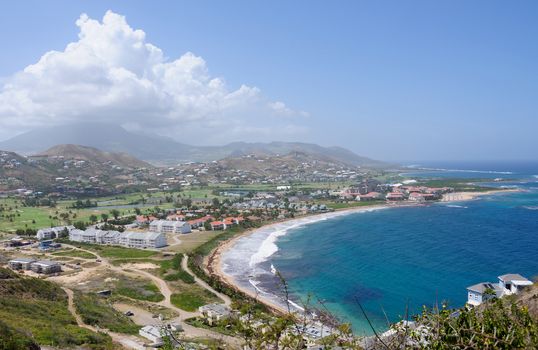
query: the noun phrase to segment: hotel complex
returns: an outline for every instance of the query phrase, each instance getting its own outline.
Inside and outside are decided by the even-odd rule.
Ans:
[[[120,245],[125,247],[142,249],[147,248],[159,248],[167,245],[166,237],[164,233],[152,232],[140,232],[128,231],[124,232],[114,231],[107,231],[90,228],[85,231],[74,229],[69,232],[69,240],[77,242],[113,245]]]

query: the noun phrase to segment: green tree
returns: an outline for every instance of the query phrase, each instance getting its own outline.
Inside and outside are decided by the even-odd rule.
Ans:
[[[95,215],[93,214],[89,216],[89,219],[92,224],[96,223],[98,219],[99,218]]]
[[[110,212],[110,213],[114,218],[116,221],[120,215],[120,211],[116,209],[112,209]]]

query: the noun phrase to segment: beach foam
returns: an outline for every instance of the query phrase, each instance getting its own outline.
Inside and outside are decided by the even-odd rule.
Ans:
[[[538,210],[538,206],[523,206],[523,208],[530,210]]]
[[[419,167],[413,167],[412,169],[424,170],[431,171],[455,172],[474,173],[496,174],[509,175],[515,174],[513,173],[515,172],[505,171],[482,170],[477,170],[457,169],[439,168]]]
[[[258,264],[267,260],[267,259],[278,251],[278,247],[276,244],[277,239],[282,236],[286,235],[289,230],[299,226],[300,225],[293,225],[288,227],[278,230],[270,234],[262,243],[259,249],[255,254],[251,256],[249,264],[252,267]]]
[[[279,250],[277,243],[278,239],[295,229],[318,222],[350,214],[363,213],[388,208],[381,206],[370,208],[359,208],[351,210],[333,212],[295,219],[262,227],[245,236],[239,238],[227,249],[222,252],[220,263],[222,272],[229,277],[239,286],[262,296],[268,300],[283,307],[288,303],[299,310],[303,310],[300,306],[275,294],[271,291],[278,290],[279,280],[275,274],[276,268],[267,261]]]

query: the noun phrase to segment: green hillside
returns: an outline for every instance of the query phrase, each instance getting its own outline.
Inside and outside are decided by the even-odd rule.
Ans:
[[[67,296],[61,288],[53,283],[35,278],[24,277],[0,267],[0,349],[37,349],[36,344],[52,346],[60,348],[82,347],[99,350],[104,349],[115,349],[110,336],[95,333],[77,326],[75,319],[68,310]]]

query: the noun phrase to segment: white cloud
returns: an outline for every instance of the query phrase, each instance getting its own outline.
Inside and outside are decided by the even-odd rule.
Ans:
[[[145,40],[145,33],[141,30],[135,30],[128,25],[124,16],[108,11],[100,22],[84,14],[75,22],[79,28],[78,41],[69,43],[63,51],[49,51],[34,64],[8,78],[0,89],[0,129],[5,134],[23,131],[37,126],[52,125],[81,121],[112,121],[137,129],[149,129],[174,137],[181,130],[181,136],[192,134],[187,140],[196,138],[194,131],[222,131],[210,142],[219,142],[238,138],[246,129],[256,140],[256,134],[271,136],[277,129],[288,135],[305,132],[305,128],[293,124],[294,118],[308,116],[305,112],[295,111],[279,101],[271,101],[257,88],[244,85],[232,90],[222,78],[211,76],[204,59],[189,52],[174,61],[166,59],[163,51]],[[280,135],[273,135],[271,139],[281,139]],[[192,132],[185,132],[187,125]]]

